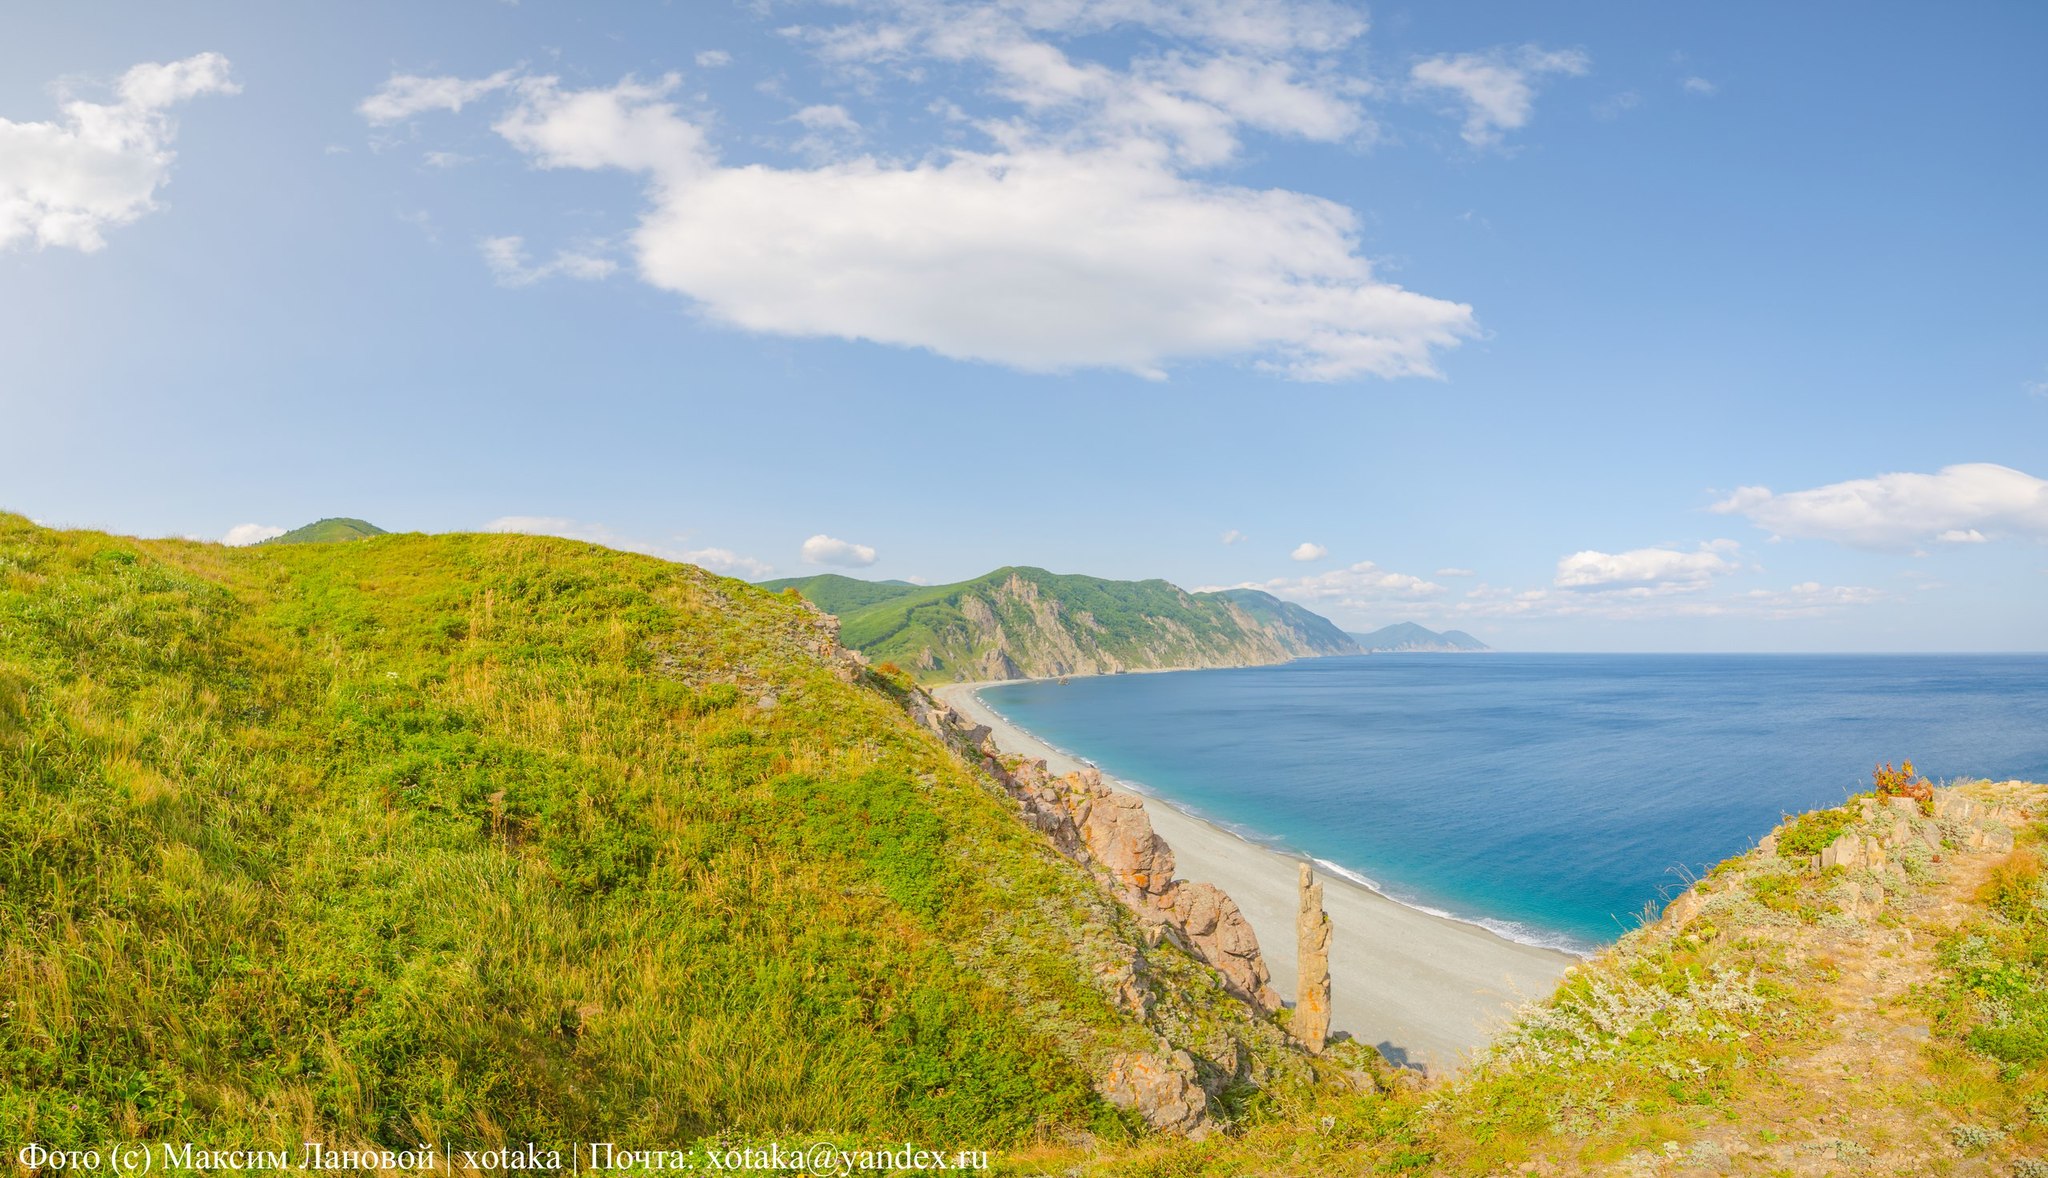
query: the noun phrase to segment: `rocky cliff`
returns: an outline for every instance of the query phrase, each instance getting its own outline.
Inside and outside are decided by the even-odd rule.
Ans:
[[[1243,1003],[1267,1053],[1239,1050],[1235,1067],[1218,1065],[1228,1055],[1221,1040],[1200,1057],[1162,1042],[1161,1050],[1118,1056],[1099,1077],[1097,1088],[1110,1102],[1135,1111],[1156,1128],[1198,1136],[1206,1132],[1213,1118],[1212,1098],[1234,1084],[1263,1082],[1279,1060],[1299,1060],[1298,1049],[1324,1052],[1328,1017],[1327,918],[1322,918],[1319,886],[1315,895],[1321,935],[1303,952],[1324,954],[1320,1014],[1310,1011],[1311,1024],[1322,1019],[1313,1044],[1283,1035],[1268,1017],[1283,1009],[1256,934],[1233,899],[1214,885],[1177,879],[1173,849],[1153,829],[1141,798],[1108,788],[1093,769],[1056,777],[1043,762],[1003,755],[990,738],[990,730],[917,690],[906,697],[913,716],[979,767],[1018,805],[1022,818],[1064,856],[1090,870],[1105,893],[1138,919],[1150,950],[1115,970],[1115,989],[1126,1009],[1156,1020],[1184,997],[1159,979],[1171,949],[1209,970],[1222,991]],[[1348,1041],[1327,1077],[1352,1090],[1374,1090],[1404,1081],[1369,1049]]]

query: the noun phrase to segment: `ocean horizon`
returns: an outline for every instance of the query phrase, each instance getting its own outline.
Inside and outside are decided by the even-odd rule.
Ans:
[[[1514,940],[1587,954],[1612,941],[1717,862],[1745,850],[1787,814],[1828,806],[1869,787],[1873,764],[1910,758],[1930,780],[2048,779],[2048,654],[1493,654],[1381,654],[1307,659],[1271,666],[1014,682],[981,688],[984,703],[1046,743],[1097,765],[1107,775],[1260,844],[1299,854],[1407,905],[1487,927]]]

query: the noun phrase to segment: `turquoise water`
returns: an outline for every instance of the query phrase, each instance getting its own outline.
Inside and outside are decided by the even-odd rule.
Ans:
[[[1786,813],[1835,804],[1868,785],[1872,763],[1910,757],[1928,777],[2048,780],[2048,656],[1495,655],[1383,655],[1305,660],[1280,666],[1011,684],[983,690],[982,699],[1008,719],[1117,777],[1258,840],[1308,854],[1362,878],[1394,898],[1488,925],[1517,939],[1585,951],[1633,927],[1643,909],[1717,861],[1747,848]]]

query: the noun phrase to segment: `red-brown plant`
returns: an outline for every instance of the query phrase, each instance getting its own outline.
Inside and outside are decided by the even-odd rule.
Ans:
[[[1877,796],[1881,798],[1902,797],[1915,800],[1923,814],[1932,815],[1933,806],[1933,787],[1925,777],[1916,778],[1914,766],[1910,760],[1904,760],[1896,770],[1888,763],[1874,767],[1873,774]]]

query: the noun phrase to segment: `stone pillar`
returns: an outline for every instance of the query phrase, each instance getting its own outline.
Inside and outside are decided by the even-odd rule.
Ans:
[[[1302,863],[1299,870],[1299,905],[1297,919],[1298,951],[1298,994],[1291,1025],[1294,1036],[1312,1052],[1321,1053],[1330,1030],[1332,986],[1329,965],[1329,950],[1332,928],[1323,906],[1323,886],[1314,879],[1310,865]]]

